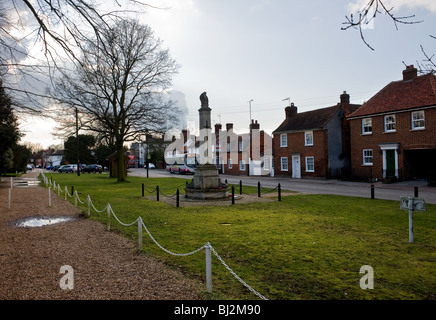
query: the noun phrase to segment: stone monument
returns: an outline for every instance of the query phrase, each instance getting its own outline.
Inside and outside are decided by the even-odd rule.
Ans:
[[[212,159],[211,139],[210,135],[211,129],[211,110],[209,107],[209,103],[207,93],[203,92],[200,96],[201,106],[199,110],[200,140],[202,147],[199,149],[205,152],[199,156],[207,161],[200,161],[201,164],[196,167],[193,180],[185,187],[185,199],[206,200],[228,198],[228,187],[226,184],[222,183],[219,177],[218,170],[215,165],[211,163]]]

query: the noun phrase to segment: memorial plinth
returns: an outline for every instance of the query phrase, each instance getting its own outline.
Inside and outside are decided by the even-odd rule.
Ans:
[[[229,197],[228,196],[228,188],[227,184],[222,183],[219,177],[218,170],[215,165],[209,164],[204,164],[197,167],[194,174],[194,178],[192,179],[191,183],[186,186],[185,191],[185,196],[187,199],[206,200],[225,198]]]

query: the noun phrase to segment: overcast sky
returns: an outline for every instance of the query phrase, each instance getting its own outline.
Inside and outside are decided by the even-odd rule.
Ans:
[[[284,109],[289,102],[281,100],[288,98],[298,107],[298,113],[333,105],[339,102],[339,96],[345,90],[350,94],[352,103],[361,103],[368,99],[391,81],[401,79],[404,65],[416,64],[424,59],[420,44],[431,54],[436,53],[436,40],[430,38],[430,34],[436,35],[436,0],[406,0],[384,1],[395,7],[394,13],[399,16],[416,15],[410,21],[424,20],[421,24],[399,25],[398,32],[392,21],[382,13],[365,32],[366,40],[375,50],[371,50],[363,43],[357,30],[340,30],[347,14],[365,4],[369,0],[313,0],[305,1],[283,0],[146,0],[149,4],[169,8],[164,10],[150,9],[145,13],[136,16],[142,23],[150,25],[173,57],[181,66],[180,73],[173,79],[173,90],[178,92],[180,106],[186,107],[188,124],[190,130],[198,121],[199,97],[203,90],[207,92],[212,113],[212,123],[233,123],[236,132],[247,132],[250,119],[248,101],[252,99],[251,108],[252,119],[258,120],[262,129],[270,134],[284,119]],[[51,142],[50,126],[47,122],[38,127],[34,123],[24,125],[23,129],[31,132],[21,140],[39,142],[46,148]]]

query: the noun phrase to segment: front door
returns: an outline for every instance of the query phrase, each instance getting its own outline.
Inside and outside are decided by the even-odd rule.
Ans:
[[[394,177],[395,175],[395,150],[386,150],[386,177]]]
[[[296,178],[300,179],[301,177],[301,171],[300,160],[300,156],[298,155],[293,155],[292,158],[292,178]]]

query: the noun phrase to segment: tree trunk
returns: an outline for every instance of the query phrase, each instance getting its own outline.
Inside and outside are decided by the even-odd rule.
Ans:
[[[126,181],[125,164],[125,159],[124,148],[122,144],[120,145],[122,146],[118,146],[117,153],[117,159],[118,157],[117,166],[117,178],[118,182],[121,182]]]

